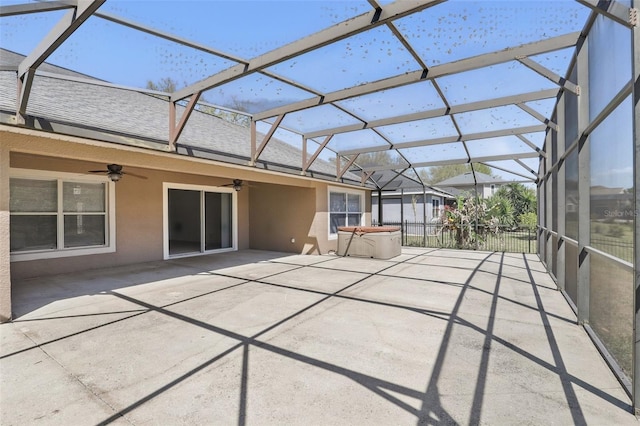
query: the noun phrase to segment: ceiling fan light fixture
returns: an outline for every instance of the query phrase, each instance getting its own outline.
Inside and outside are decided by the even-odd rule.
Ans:
[[[107,174],[107,175],[110,180],[114,182],[115,182],[119,181],[122,177],[122,173],[118,172],[112,172],[112,171]]]
[[[236,191],[240,191],[243,187],[243,180],[239,179],[233,179],[232,183],[221,185],[227,187],[231,187]]]

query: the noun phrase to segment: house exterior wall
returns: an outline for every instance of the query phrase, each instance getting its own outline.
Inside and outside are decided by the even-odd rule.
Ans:
[[[478,195],[486,199],[491,197],[495,191],[499,189],[501,185],[497,184],[494,184],[495,189],[492,192],[491,184],[485,184],[483,185],[478,185]],[[475,195],[475,190],[473,185],[469,186],[465,186],[455,187],[459,190],[468,194]]]
[[[390,222],[401,222],[402,212],[404,221],[420,223],[424,221],[424,210],[426,207],[426,219],[429,223],[433,218],[433,200],[439,200],[441,210],[444,206],[443,197],[427,194],[423,205],[423,194],[405,194],[403,198],[399,195],[393,195],[383,196],[383,219],[385,223]],[[378,221],[378,198],[376,195],[372,200],[371,214],[373,220]],[[414,207],[414,196],[415,198],[415,210]]]
[[[3,145],[0,145],[0,322],[8,321],[11,317],[11,290],[10,267],[10,216],[9,212],[10,208],[9,193],[9,168],[10,164],[9,157],[9,149]]]
[[[163,208],[164,183],[218,187],[228,184],[234,179],[241,179],[250,184],[237,193],[237,249],[254,248],[299,253],[324,253],[335,249],[336,242],[328,238],[328,184],[317,180],[205,160],[188,158],[171,153],[93,141],[85,139],[18,128],[0,126],[0,237],[0,320],[7,320],[10,316],[10,280],[53,274],[66,273],[163,259]],[[147,177],[143,179],[125,175],[121,181],[115,183],[115,225],[116,251],[109,253],[10,262],[10,236],[9,175],[11,169],[25,169],[87,175],[88,170],[105,169],[111,163],[124,165],[124,171]],[[370,207],[368,191],[362,190],[365,209],[365,222],[370,225]],[[330,183],[333,187],[342,185],[338,183]]]
[[[249,221],[254,231],[250,236],[250,247],[254,249],[260,249],[302,253],[306,254],[319,253],[317,235],[315,231],[316,193],[319,189],[314,187],[304,188],[280,185],[256,184],[249,190]]]

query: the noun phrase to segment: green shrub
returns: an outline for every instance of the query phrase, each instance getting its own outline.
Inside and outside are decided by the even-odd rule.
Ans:
[[[623,226],[616,224],[612,224],[614,225],[609,226],[609,228],[606,235],[611,237],[618,238],[623,237],[625,233],[625,230]]]
[[[533,212],[530,212],[522,214],[518,217],[519,221],[520,226],[533,227],[537,226],[537,214]]]

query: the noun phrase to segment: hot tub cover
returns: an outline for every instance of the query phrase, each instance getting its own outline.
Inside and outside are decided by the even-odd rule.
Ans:
[[[358,226],[356,227],[352,226],[349,227],[338,227],[339,232],[340,231],[354,233],[359,235],[368,233],[391,232],[399,231],[401,227],[395,226]]]

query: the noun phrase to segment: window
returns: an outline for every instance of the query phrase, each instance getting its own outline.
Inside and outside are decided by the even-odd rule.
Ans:
[[[337,235],[338,227],[347,226],[358,226],[362,225],[363,211],[363,193],[359,191],[351,191],[339,190],[338,188],[329,191],[329,207],[330,211],[329,218],[329,229],[330,235]]]
[[[115,251],[113,183],[109,182],[107,178],[98,176],[79,176],[75,174],[57,173],[12,168],[10,180],[10,245],[11,257],[13,261],[103,253]]]
[[[491,183],[490,188],[491,195],[494,195],[496,191],[496,185]]]
[[[432,199],[432,218],[438,218],[440,215],[440,200],[438,199]]]

